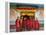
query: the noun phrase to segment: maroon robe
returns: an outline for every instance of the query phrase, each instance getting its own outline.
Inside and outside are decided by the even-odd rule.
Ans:
[[[20,20],[18,18],[16,21],[16,31],[20,31]]]
[[[33,23],[33,29],[37,29],[36,30],[40,28],[40,24],[39,24],[38,20],[34,20]]]

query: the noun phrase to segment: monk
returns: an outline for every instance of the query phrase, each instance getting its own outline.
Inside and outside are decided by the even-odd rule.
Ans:
[[[23,30],[22,25],[23,21],[23,17],[21,17],[20,20],[20,31],[22,31]]]
[[[16,23],[16,32],[19,32],[20,30],[20,20],[18,16],[15,23]]]
[[[39,30],[40,26],[39,21],[34,19],[32,19],[33,21],[32,20],[33,24],[33,30]]]

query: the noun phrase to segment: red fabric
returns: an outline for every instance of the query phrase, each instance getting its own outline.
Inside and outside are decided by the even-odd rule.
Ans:
[[[26,24],[29,29],[32,28],[32,20],[28,19],[27,22],[27,24]]]
[[[33,29],[39,29],[40,26],[38,20],[34,20],[33,23]]]
[[[20,25],[20,20],[18,18],[16,21],[16,31],[19,31]]]
[[[29,21],[28,19],[26,25],[29,26]]]
[[[19,27],[19,24],[20,22],[17,18],[16,23],[16,27]]]
[[[40,26],[38,20],[35,21],[36,29],[39,29]]]
[[[35,10],[35,8],[16,8],[16,10]]]
[[[33,24],[32,20],[29,20],[29,27],[32,28],[32,24]]]
[[[28,20],[24,20],[22,24],[24,28],[25,26],[26,28],[27,21]]]
[[[28,28],[30,28],[34,30],[35,29],[39,29],[40,26],[38,20],[34,20],[30,19],[31,20],[27,20],[27,24],[26,24]]]
[[[24,20],[22,24],[22,25],[25,29],[26,26],[29,30],[30,28],[34,30],[36,29],[39,29],[40,25],[38,21],[39,20],[35,20],[27,19],[28,20]],[[20,20],[17,19],[16,22],[16,30],[19,31],[20,27],[21,23],[20,25]]]

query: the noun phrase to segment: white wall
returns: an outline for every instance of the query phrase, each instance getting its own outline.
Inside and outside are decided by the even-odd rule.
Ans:
[[[41,23],[42,24],[44,20],[44,16],[42,16],[40,15],[45,13],[43,12],[42,12],[39,10],[37,10],[35,14],[35,20],[37,18],[40,24]]]

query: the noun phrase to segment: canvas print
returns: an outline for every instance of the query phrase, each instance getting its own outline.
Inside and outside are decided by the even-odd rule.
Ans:
[[[17,32],[30,31],[38,31],[42,30],[43,32],[44,28],[44,4],[34,4],[22,3],[10,3],[10,12],[9,10],[10,14],[10,32]]]

